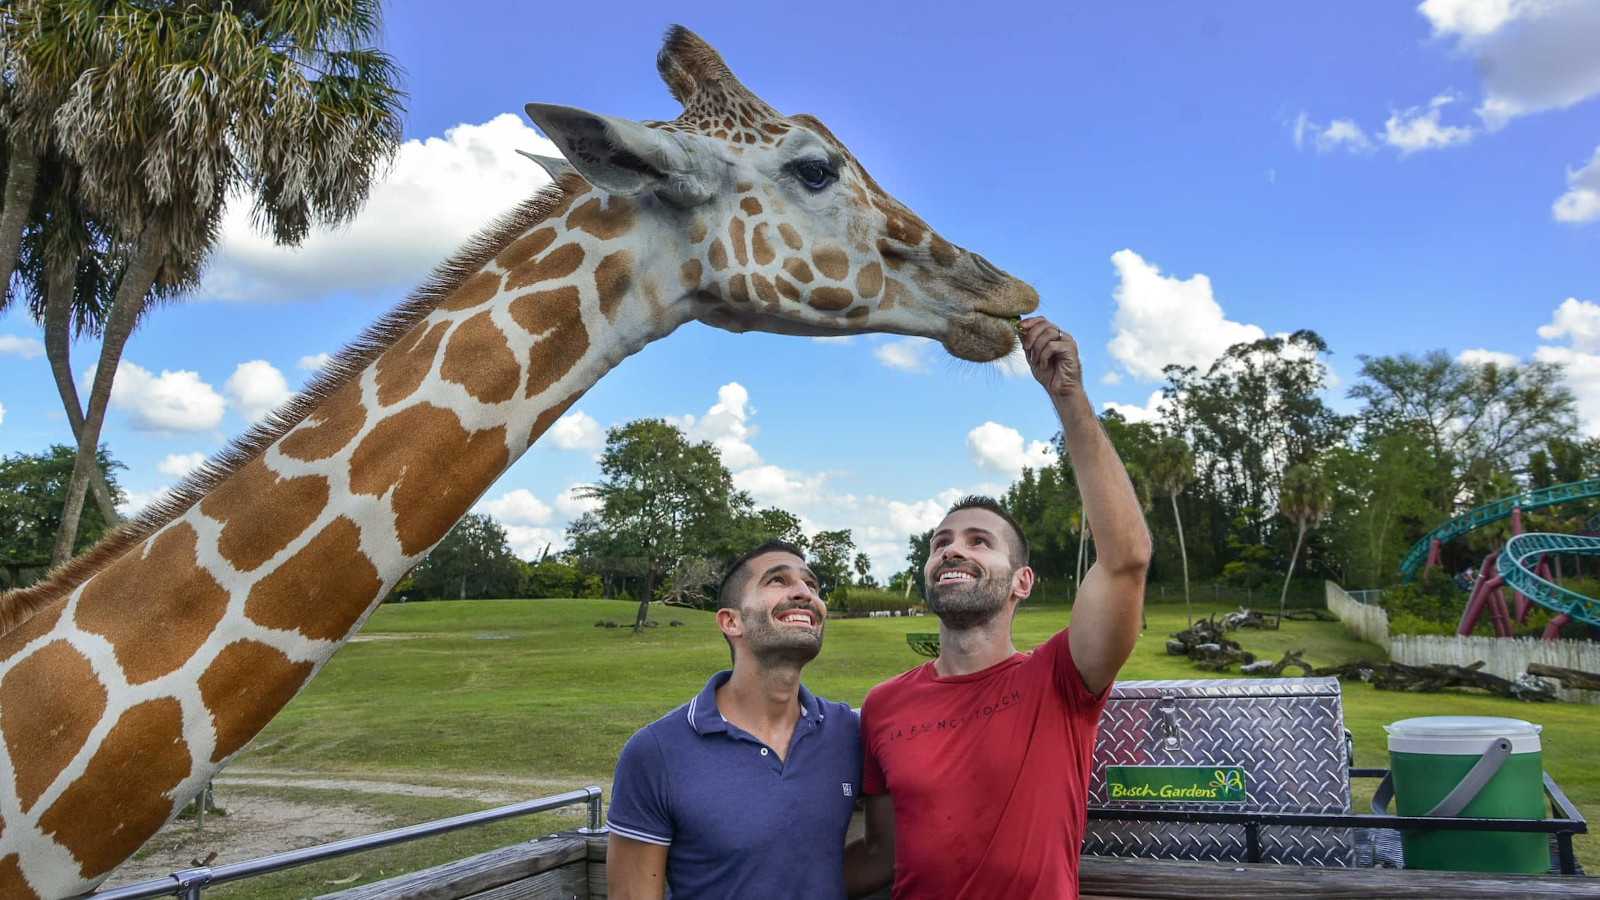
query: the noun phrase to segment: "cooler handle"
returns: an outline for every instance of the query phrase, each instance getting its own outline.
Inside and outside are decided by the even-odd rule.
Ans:
[[[1512,747],[1509,739],[1503,737],[1495,739],[1461,781],[1425,815],[1429,817],[1455,817],[1469,804],[1496,774],[1511,754]],[[1391,772],[1384,776],[1372,800],[1372,812],[1379,815],[1389,815],[1387,807],[1394,792]]]

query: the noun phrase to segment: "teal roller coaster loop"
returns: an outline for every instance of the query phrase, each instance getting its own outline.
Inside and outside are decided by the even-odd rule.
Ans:
[[[1513,511],[1519,508],[1525,512],[1570,502],[1600,497],[1600,479],[1588,479],[1523,492],[1476,507],[1449,520],[1431,531],[1414,544],[1401,563],[1402,580],[1409,582],[1420,570],[1427,559],[1433,540],[1445,543],[1476,529],[1510,517]]]
[[[1498,571],[1505,584],[1534,602],[1556,613],[1569,615],[1573,619],[1594,626],[1600,626],[1600,601],[1577,593],[1545,579],[1534,571],[1544,554],[1553,553],[1600,557],[1600,538],[1548,533],[1527,533],[1511,537],[1499,556]]]

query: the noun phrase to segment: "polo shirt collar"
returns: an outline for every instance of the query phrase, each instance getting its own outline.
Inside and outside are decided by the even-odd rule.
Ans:
[[[716,691],[732,677],[732,670],[722,670],[711,676],[706,685],[689,703],[687,713],[689,723],[699,736],[728,731],[728,723],[721,715],[716,702]],[[817,699],[802,683],[797,690],[803,719],[819,724],[823,720],[824,714]]]

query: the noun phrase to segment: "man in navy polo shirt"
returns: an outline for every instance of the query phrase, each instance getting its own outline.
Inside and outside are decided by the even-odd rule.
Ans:
[[[695,698],[633,734],[618,759],[609,814],[608,889],[613,900],[644,898],[845,898],[843,858],[846,833],[860,787],[862,761],[858,718],[848,705],[820,699],[800,684],[801,669],[821,650],[826,614],[816,579],[797,546],[773,540],[750,551],[730,566],[719,589],[716,620],[733,653],[733,669],[716,673]]]

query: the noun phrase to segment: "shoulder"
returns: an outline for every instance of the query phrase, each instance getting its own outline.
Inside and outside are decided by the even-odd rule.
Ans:
[[[819,710],[824,717],[824,721],[829,724],[838,723],[844,727],[853,730],[859,730],[859,714],[855,708],[844,702],[830,700],[818,695],[814,695]]]
[[[924,663],[908,670],[873,687],[868,693],[863,702],[862,709],[864,714],[869,708],[875,708],[886,703],[890,703],[914,690],[920,679],[920,675],[928,664]]]
[[[664,752],[666,748],[680,743],[686,738],[693,735],[693,728],[689,718],[689,704],[684,704],[643,726],[634,733],[625,744],[624,753],[644,751]]]

